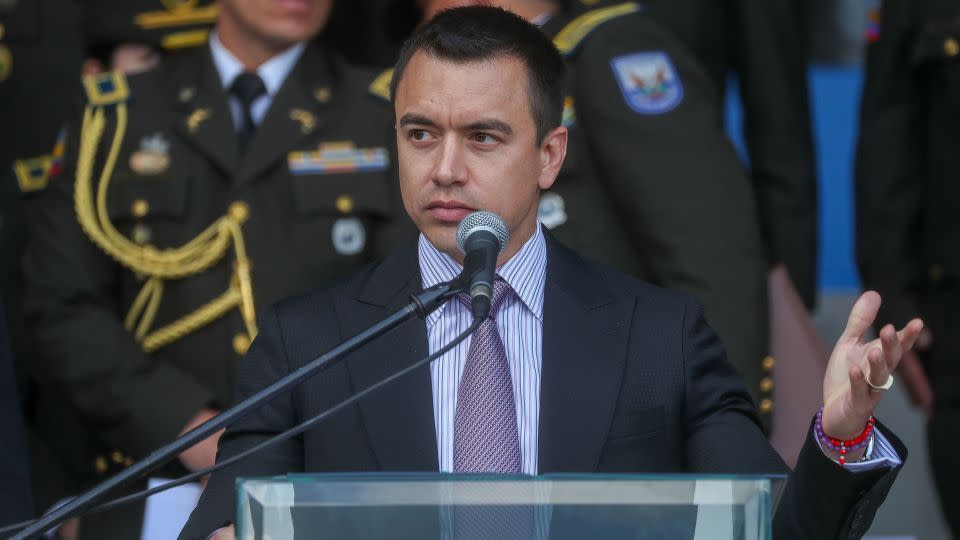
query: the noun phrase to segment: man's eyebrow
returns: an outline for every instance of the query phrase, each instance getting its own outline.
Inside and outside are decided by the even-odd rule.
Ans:
[[[432,127],[437,127],[436,123],[425,116],[413,113],[407,113],[400,118],[399,125],[401,128],[410,125],[420,125]]]
[[[512,129],[510,125],[503,121],[495,119],[484,119],[470,124],[466,128],[472,131],[492,131],[499,132],[506,135],[512,135]]]

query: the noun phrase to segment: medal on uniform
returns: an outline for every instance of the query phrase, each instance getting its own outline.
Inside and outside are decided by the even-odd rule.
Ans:
[[[170,164],[169,147],[169,143],[160,132],[154,134],[141,139],[140,149],[133,153],[130,157],[129,163],[131,170],[138,174],[148,176],[160,174],[166,171]]]
[[[334,224],[331,232],[333,245],[338,254],[345,255],[356,255],[362,252],[364,248],[366,240],[366,236],[365,229],[361,221],[355,217],[345,217],[337,220]]]
[[[549,229],[553,229],[564,224],[567,220],[567,215],[565,212],[565,201],[559,194],[552,192],[546,192],[541,195],[538,207],[538,220]]]

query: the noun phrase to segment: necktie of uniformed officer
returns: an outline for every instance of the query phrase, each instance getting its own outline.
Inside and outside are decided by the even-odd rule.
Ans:
[[[472,336],[457,393],[454,429],[454,472],[520,474],[522,470],[518,428],[513,386],[508,359],[497,327],[496,318],[503,301],[512,290],[507,282],[498,277],[495,281],[489,314]],[[454,535],[457,540],[469,540],[487,538],[513,539],[530,538],[533,530],[532,512],[529,507],[494,504],[459,507],[454,513]],[[469,307],[471,303],[470,294],[462,293],[457,298]]]
[[[266,88],[262,79],[254,72],[243,72],[236,77],[230,87],[230,93],[240,101],[242,112],[242,120],[237,132],[240,151],[244,153],[256,130],[256,125],[253,119],[251,108],[255,100],[266,93]]]

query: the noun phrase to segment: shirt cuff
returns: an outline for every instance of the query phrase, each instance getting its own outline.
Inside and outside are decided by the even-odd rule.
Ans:
[[[902,464],[902,460],[880,429],[875,426],[874,432],[874,442],[872,454],[869,459],[855,462],[849,462],[844,465],[844,468],[853,472],[860,472],[871,471],[883,468],[893,468]],[[826,456],[828,454],[820,447]],[[816,433],[814,432],[814,436],[816,439]]]

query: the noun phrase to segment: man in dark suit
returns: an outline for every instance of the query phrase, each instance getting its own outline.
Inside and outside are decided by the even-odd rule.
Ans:
[[[880,292],[887,301],[882,312],[884,319],[895,322],[907,320],[913,312],[923,315],[930,331],[918,341],[918,351],[906,355],[900,369],[903,380],[913,379],[910,386],[913,403],[929,415],[927,434],[931,467],[945,517],[955,538],[960,537],[960,496],[955,487],[960,478],[960,465],[955,458],[956,434],[960,426],[960,340],[957,303],[960,296],[960,220],[957,211],[960,206],[960,158],[955,120],[960,110],[960,3],[931,0],[888,0],[882,3],[882,13],[872,13],[868,35],[865,84],[861,108],[856,174],[857,259],[864,285]]]
[[[375,74],[351,67],[312,41],[327,21],[331,0],[288,4],[232,0],[220,2],[216,30],[205,45],[175,57],[154,70],[130,77],[111,72],[85,78],[83,114],[76,114],[56,167],[63,169],[38,198],[32,215],[33,239],[25,254],[26,312],[37,346],[35,373],[41,387],[36,425],[63,463],[75,492],[135,461],[231,404],[235,369],[257,331],[256,310],[292,294],[314,288],[383,255],[388,235],[412,229],[403,213],[389,149],[394,144],[390,110],[366,91]],[[139,532],[139,519],[125,520],[121,529],[109,513],[86,517],[80,534],[101,538],[131,538]],[[180,464],[192,471],[214,463],[215,437],[181,454]],[[161,23],[183,13],[153,15]],[[92,524],[111,521],[100,530]]]
[[[561,124],[564,62],[548,39],[535,27],[510,12],[483,6],[444,11],[416,33],[401,53],[392,83],[401,187],[405,208],[422,233],[418,241],[333,287],[282,302],[263,315],[262,330],[240,371],[239,397],[246,397],[406,303],[409,293],[455,276],[463,259],[454,237],[459,220],[481,208],[502,215],[511,237],[500,257],[490,314],[472,337],[432,364],[365,399],[316,428],[213,475],[181,538],[232,537],[231,522],[236,478],[302,471],[437,471],[533,474],[556,472],[713,472],[780,473],[787,469],[764,438],[748,394],[725,358],[722,345],[707,325],[699,305],[682,294],[658,289],[618,272],[585,261],[545,233],[536,220],[539,195],[556,180],[566,154],[568,131]],[[898,333],[888,324],[875,342],[862,341],[879,308],[879,296],[868,292],[855,306],[845,333],[836,346],[824,385],[825,403],[805,447],[775,519],[776,538],[830,538],[864,533],[905,457],[905,448],[888,431],[870,428],[871,412],[892,380],[889,374],[923,327],[916,319]],[[435,351],[471,324],[468,300],[452,300],[424,321],[406,324],[231,426],[220,440],[219,458],[234,456]],[[841,447],[826,436],[850,441],[874,440],[873,449]]]

